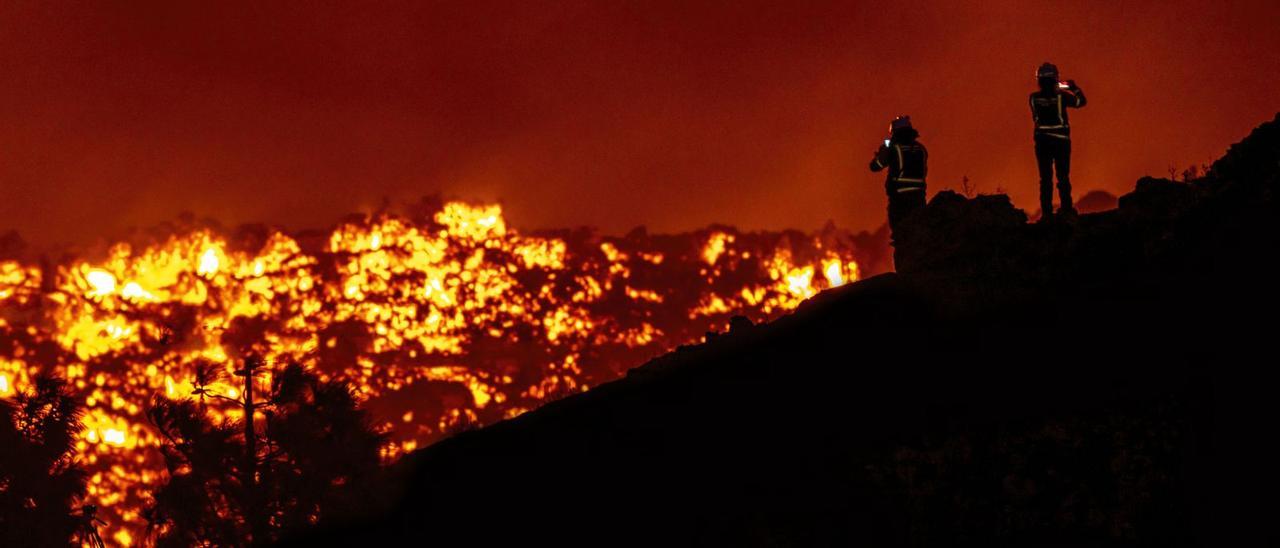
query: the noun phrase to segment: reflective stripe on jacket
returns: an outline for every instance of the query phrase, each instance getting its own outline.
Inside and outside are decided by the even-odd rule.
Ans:
[[[872,171],[879,171],[888,167],[888,175],[886,179],[886,191],[890,194],[901,192],[923,191],[926,187],[928,153],[924,145],[917,141],[903,143],[893,142],[888,146],[880,148],[871,164]]]
[[[1065,139],[1069,139],[1070,131],[1068,108],[1081,108],[1087,103],[1082,91],[1066,92],[1055,89],[1050,91],[1038,91],[1031,94],[1029,100],[1036,135],[1043,135]]]

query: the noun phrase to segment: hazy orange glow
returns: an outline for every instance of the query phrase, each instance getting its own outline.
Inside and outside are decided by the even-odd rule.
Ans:
[[[434,193],[502,203],[527,228],[594,226],[616,235],[642,224],[657,232],[679,232],[720,222],[746,229],[818,228],[829,219],[853,229],[874,229],[884,222],[883,179],[865,167],[893,115],[911,113],[931,151],[930,188],[958,188],[964,175],[983,192],[1008,191],[1018,206],[1036,209],[1036,175],[1027,102],[1036,65],[1051,59],[1087,90],[1090,106],[1072,117],[1075,133],[1074,183],[1080,189],[1124,193],[1138,177],[1210,160],[1280,108],[1280,2],[1164,0],[1110,2],[720,1],[413,1],[294,3],[155,1],[67,3],[9,0],[0,5],[0,186],[0,234],[12,227],[37,246],[87,240],[165,221],[184,210],[233,224],[269,220],[295,230],[322,226],[352,210],[375,211],[385,198],[396,204]]]
[[[197,361],[212,360],[233,371],[239,357],[252,350],[278,364],[296,360],[330,377],[349,380],[395,442],[385,451],[388,460],[429,443],[454,430],[516,416],[550,399],[586,390],[650,356],[697,339],[708,328],[723,329],[729,315],[740,312],[760,320],[790,309],[819,290],[858,279],[851,246],[836,235],[756,234],[717,229],[676,237],[608,238],[525,234],[508,227],[499,206],[448,202],[420,221],[388,214],[352,220],[309,242],[273,230],[250,242],[206,228],[181,229],[149,245],[118,243],[96,259],[77,259],[43,268],[8,260],[0,263],[0,397],[21,389],[40,368],[50,366],[73,382],[88,409],[78,457],[90,472],[89,498],[103,508],[112,529],[102,533],[122,543],[143,538],[139,514],[149,486],[165,480],[155,434],[143,418],[145,403],[155,395],[181,399],[191,394],[190,378]],[[208,410],[216,418],[239,419],[237,410]],[[234,386],[214,385],[215,391],[236,398]],[[268,387],[270,374],[257,379]]]

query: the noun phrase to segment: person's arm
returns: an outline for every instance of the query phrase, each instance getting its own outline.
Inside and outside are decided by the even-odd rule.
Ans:
[[[922,179],[923,178],[927,179],[928,163],[928,152],[926,147],[922,143],[918,143],[923,153]]]
[[[870,170],[873,172],[878,172],[889,166],[889,147],[885,146],[881,146],[874,155],[872,160],[870,163]]]
[[[1070,95],[1073,99],[1072,104],[1066,105],[1073,108],[1082,108],[1087,104],[1087,100],[1081,88],[1076,84],[1074,80],[1068,80],[1068,89],[1071,93]]]

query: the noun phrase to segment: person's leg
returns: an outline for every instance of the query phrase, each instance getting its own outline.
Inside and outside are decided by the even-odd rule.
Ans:
[[[891,231],[891,238],[893,233],[896,233],[900,225],[900,223],[906,212],[902,205],[901,200],[898,199],[896,195],[890,195],[888,201],[888,220]]]
[[[893,262],[895,271],[902,266],[904,258],[912,255],[903,251],[903,242],[910,246],[912,239],[909,235],[910,229],[906,227],[904,221],[909,218],[911,214],[925,205],[925,192],[921,191],[901,193],[890,193],[888,210],[889,214],[889,223],[891,231],[890,244],[893,248]]]
[[[903,220],[916,210],[925,206],[925,193],[922,189],[921,191],[897,192],[893,192],[889,197],[889,220],[890,228],[893,229],[900,227]]]
[[[1040,182],[1040,202],[1042,209],[1042,218],[1048,218],[1052,216],[1052,201],[1054,154],[1054,147],[1050,137],[1044,137],[1036,136],[1035,141],[1035,152]]]
[[[907,213],[909,214],[926,206],[926,192],[923,190],[906,193],[908,196],[908,208]]]
[[[925,191],[911,191],[909,192],[893,192],[889,197],[888,215],[891,232],[891,244],[896,246],[901,238],[904,222],[917,210],[925,207]]]
[[[1074,210],[1071,192],[1070,173],[1071,141],[1063,138],[1055,155],[1055,166],[1057,174],[1060,203],[1060,210],[1065,212]]]

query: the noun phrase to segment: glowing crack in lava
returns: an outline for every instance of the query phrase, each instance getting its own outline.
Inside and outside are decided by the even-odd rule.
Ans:
[[[820,290],[859,278],[850,240],[828,233],[741,233],[725,226],[669,237],[636,231],[624,238],[601,237],[584,230],[531,235],[508,228],[499,206],[438,203],[419,215],[375,215],[348,221],[326,234],[297,235],[261,228],[227,232],[204,227],[183,228],[144,244],[117,243],[99,257],[35,266],[12,260],[0,261],[0,398],[22,389],[40,368],[51,367],[74,383],[88,410],[77,457],[90,474],[89,496],[111,525],[102,535],[125,545],[143,538],[142,510],[150,487],[166,480],[155,436],[142,414],[151,397],[186,398],[195,365],[202,361],[222,362],[230,373],[241,356],[255,351],[277,365],[296,360],[328,377],[348,380],[393,440],[385,455],[389,460],[459,429],[513,417],[551,400],[611,380],[648,358],[700,338],[706,330],[722,328],[733,313],[766,320],[792,308]]]

